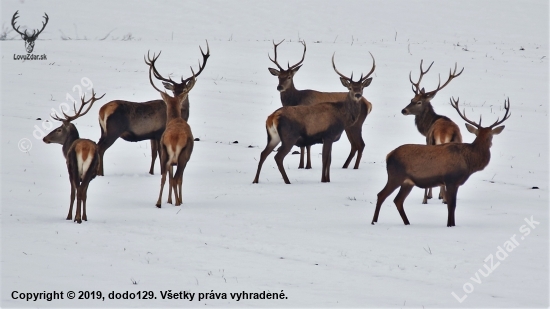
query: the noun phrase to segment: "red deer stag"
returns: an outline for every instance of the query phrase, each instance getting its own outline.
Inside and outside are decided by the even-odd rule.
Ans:
[[[385,199],[397,188],[401,187],[394,201],[405,226],[410,224],[405,213],[403,206],[404,201],[414,186],[427,188],[445,184],[448,212],[447,227],[455,226],[455,212],[458,187],[464,184],[473,173],[483,170],[490,163],[492,140],[493,136],[502,132],[504,126],[497,127],[510,117],[509,111],[510,105],[509,99],[504,103],[505,113],[503,119],[495,122],[488,127],[481,127],[481,116],[478,124],[466,118],[464,110],[461,114],[458,105],[458,100],[452,99],[451,104],[457,111],[461,118],[465,120],[467,130],[477,136],[472,143],[450,143],[438,145],[403,145],[390,152],[386,158],[388,178],[386,186],[379,192],[372,224],[377,222],[381,206]]]
[[[71,220],[74,201],[76,192],[77,206],[74,221],[81,223],[82,220],[87,221],[86,207],[87,195],[87,191],[90,181],[96,177],[97,167],[99,163],[99,159],[98,148],[95,142],[88,139],[80,139],[77,128],[71,122],[84,115],[90,110],[95,101],[101,99],[104,95],[98,98],[95,97],[95,94],[92,89],[92,98],[86,101],[82,96],[80,109],[76,111],[76,105],[74,106],[75,116],[68,116],[63,112],[64,119],[56,115],[52,115],[52,118],[62,122],[62,125],[55,129],[42,139],[46,144],[55,143],[63,145],[62,150],[65,157],[71,185],[70,208],[66,219]],[[85,111],[82,110],[88,105]],[[83,208],[81,216],[81,206]]]
[[[420,88],[420,83],[424,75],[429,71],[433,64],[431,63],[427,70],[423,71],[423,60],[420,61],[420,76],[417,83],[413,83],[410,72],[409,77],[414,96],[411,100],[411,103],[402,110],[403,115],[415,115],[415,124],[419,132],[426,137],[426,141],[427,145],[435,145],[452,142],[462,143],[462,138],[459,127],[451,120],[447,116],[438,115],[434,110],[430,102],[441,89],[448,85],[451,80],[458,76],[463,72],[464,68],[456,75],[457,65],[455,64],[454,72],[449,71],[449,78],[442,87],[440,79],[437,89],[427,92],[422,88]],[[432,199],[432,188],[425,189],[423,204],[427,204],[427,199]],[[446,203],[444,186],[440,186],[439,199]]]
[[[276,89],[280,92],[281,102],[283,106],[297,106],[301,105],[306,106],[326,102],[343,102],[349,93],[343,92],[338,93],[322,92],[311,90],[297,90],[294,85],[293,78],[296,73],[301,67],[305,57],[306,49],[305,42],[301,41],[304,47],[302,59],[297,63],[291,66],[288,64],[286,70],[278,64],[277,57],[277,48],[284,40],[276,44],[273,41],[274,49],[274,60],[268,55],[270,60],[278,67],[278,70],[274,68],[268,68],[271,74],[278,77],[279,83]],[[345,128],[345,130],[351,145],[351,150],[349,155],[342,168],[347,168],[357,152],[357,157],[354,169],[358,169],[365,145],[362,136],[362,126],[367,116],[372,111],[372,104],[363,97],[360,98],[361,106],[361,110],[356,122]],[[311,169],[311,159],[310,148],[311,144],[304,144],[300,138],[296,145],[301,148],[299,168],[304,168],[304,146],[307,150],[307,160],[306,169]]]
[[[157,71],[154,64],[160,55],[160,52],[158,56],[153,55],[152,59],[148,55],[148,59],[144,61],[149,67],[149,76],[150,82],[154,89],[160,93],[164,103],[166,104],[166,127],[159,142],[161,173],[161,185],[159,197],[156,206],[161,209],[161,200],[167,171],[169,175],[169,186],[168,203],[172,203],[172,192],[174,190],[175,206],[180,206],[182,203],[182,179],[184,170],[191,156],[194,144],[194,141],[191,129],[186,120],[182,119],[181,108],[182,104],[187,98],[189,92],[193,87],[196,81],[196,76],[191,68],[192,74],[186,86],[179,95],[172,97],[155,86],[151,74]],[[177,167],[175,174],[173,174],[173,166]]]
[[[300,138],[304,145],[323,142],[322,159],[322,173],[321,182],[330,182],[330,169],[332,144],[339,139],[344,129],[355,123],[360,116],[363,104],[362,100],[363,88],[369,86],[372,80],[371,76],[375,69],[375,62],[372,53],[373,65],[371,70],[364,78],[363,76],[356,82],[349,78],[340,73],[336,68],[333,54],[332,61],[334,70],[340,77],[342,85],[348,89],[348,94],[342,101],[319,103],[312,105],[288,106],[280,108],[270,115],[266,120],[267,144],[261,155],[254,183],[258,183],[262,165],[267,157],[280,142],[283,142],[274,158],[286,184],[290,184],[283,165],[283,160]]]
[[[108,103],[102,106],[99,112],[99,121],[101,129],[101,137],[98,143],[99,148],[100,162],[98,171],[98,175],[104,176],[103,163],[103,157],[106,150],[120,137],[126,141],[135,142],[150,139],[152,159],[149,173],[154,175],[154,165],[159,149],[159,141],[164,131],[166,123],[166,104],[161,100],[156,100],[140,103],[116,100]],[[175,98],[184,92],[192,78],[185,79],[181,78],[181,83],[177,83],[170,78],[165,78],[154,68],[152,68],[155,78],[162,81],[165,88],[172,91]],[[199,46],[203,60],[202,66],[199,60],[199,69],[195,77],[199,76],[203,70],[210,55],[208,41],[206,54]],[[189,116],[189,100],[187,95],[182,103],[181,112],[182,118],[187,121]]]

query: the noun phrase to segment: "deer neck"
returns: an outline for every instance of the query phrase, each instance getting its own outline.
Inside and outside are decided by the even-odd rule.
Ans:
[[[344,115],[344,122],[346,127],[350,126],[356,122],[359,117],[361,110],[361,104],[360,102],[361,98],[358,99],[354,97],[349,93],[345,100],[343,105]]]
[[[62,150],[65,158],[67,158],[67,153],[68,155],[69,150],[74,142],[75,141],[79,139],[79,135],[78,131],[75,126],[71,123],[69,126],[68,133],[62,147]]]
[[[293,81],[291,80],[289,87],[284,91],[280,93],[280,95],[281,101],[283,106],[295,106],[300,105],[301,101],[302,101],[301,92],[295,88]]]
[[[491,145],[491,141],[487,140],[488,139],[476,137],[473,143],[469,144],[468,151],[466,155],[467,162],[470,169],[472,173],[483,170],[489,163],[491,156],[490,149]]]
[[[429,130],[435,121],[441,117],[440,115],[436,114],[431,104],[428,104],[424,110],[421,114],[415,116],[415,123],[419,132],[423,135],[426,136]]]
[[[167,108],[167,123],[174,119],[181,118],[181,109],[179,104],[175,106],[173,105],[168,105]]]

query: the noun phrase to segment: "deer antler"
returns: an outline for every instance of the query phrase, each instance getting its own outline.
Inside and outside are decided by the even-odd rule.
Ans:
[[[510,103],[509,98],[504,102],[505,114],[502,120],[499,121],[499,118],[497,118],[497,121],[490,126],[488,127],[492,128],[503,123],[505,121],[512,115],[510,113],[509,115]]]
[[[428,93],[429,94],[435,94],[449,84],[451,80],[461,75],[464,69],[464,68],[457,74],[456,75],[457,68],[457,64],[455,61],[455,67],[453,72],[451,72],[451,68],[449,72],[449,77],[448,79],[443,86],[440,87],[440,82],[441,82],[440,77],[439,75],[439,80],[438,87],[434,90]],[[432,63],[433,65],[433,62]]]
[[[273,60],[270,56],[268,52],[268,55],[269,59],[282,71],[287,71],[295,69],[297,67],[302,64],[305,58],[305,56],[307,48],[305,42],[306,41],[301,40],[300,42],[304,47],[303,55],[302,56],[301,60],[297,63],[291,66],[290,65],[288,61],[287,65],[287,69],[286,70],[284,69],[278,64],[277,59],[277,48],[284,40],[284,39],[278,43],[276,44],[273,40],[274,50],[274,58]]]
[[[409,77],[410,81],[412,85],[412,89],[415,94],[419,94],[420,92],[420,83],[423,77],[431,68],[434,62],[431,63],[427,70],[424,71],[423,68],[423,58],[420,63],[420,74],[419,79],[417,83],[414,83],[411,76],[412,72],[410,72]]]
[[[351,82],[353,81],[353,74],[352,72],[351,77],[348,78],[348,77],[338,71],[335,65],[334,59],[335,53],[334,53],[332,57],[332,64],[335,71],[339,76]],[[372,68],[368,74],[367,74],[364,78],[362,74],[359,82],[363,83],[366,80],[371,76],[375,69],[375,60],[372,54],[372,53],[369,52],[370,55],[373,60],[373,64]]]
[[[450,103],[453,108],[457,111],[460,117],[468,123],[479,129],[480,127],[481,129],[481,114],[479,124],[477,124],[474,122],[468,119],[465,114],[465,110],[464,108],[462,113],[461,113],[458,107],[459,99],[458,97],[455,101],[453,96],[450,100]]]
[[[95,97],[95,92],[92,88],[92,96],[89,100],[85,101],[85,96],[83,95],[81,99],[81,105],[78,111],[77,111],[76,107],[76,103],[73,104],[74,112],[75,110],[75,115],[71,116],[67,115],[62,109],[62,111],[64,118],[57,116],[57,114],[53,115],[52,116],[53,119],[64,122],[70,122],[79,118],[87,113],[91,108],[95,102],[95,101],[99,100],[104,97],[105,94],[98,98]],[[83,112],[83,110],[86,105],[88,105],[87,109]]]
[[[46,22],[42,22],[43,25],[41,30],[33,30],[33,34],[29,36],[26,29],[23,33],[19,31],[20,26],[16,26],[16,19],[19,18],[18,13],[18,11],[16,11],[13,16],[12,19],[11,23],[14,30],[19,34],[27,38],[36,38],[45,28],[49,20],[49,17],[46,12],[44,17]]]
[[[205,54],[203,51],[201,46],[199,46],[203,58],[203,62],[201,66],[200,60],[198,61],[199,65],[199,71],[195,74],[192,69],[191,69],[193,76],[190,77],[186,79],[181,78],[183,84],[184,83],[188,83],[191,79],[195,79],[200,75],[203,70],[210,55],[210,54],[208,42],[206,39],[207,48],[207,52]]]
[[[145,63],[149,66],[149,76],[150,82],[154,89],[155,89],[159,92],[164,92],[160,90],[154,85],[154,84],[151,73],[153,73],[157,79],[159,79],[165,81],[172,82],[173,84],[177,84],[170,79],[169,81],[163,78],[158,78],[157,75],[160,76],[157,71],[155,67],[155,63],[159,56],[160,56],[161,52],[160,51],[158,55],[153,54],[153,58],[151,60],[150,53],[148,50],[147,59],[146,59],[144,55],[144,59]]]
[[[480,119],[478,124],[468,119],[467,118],[465,114],[465,109],[464,108],[462,113],[461,113],[458,107],[459,98],[456,99],[458,100],[454,100],[454,98],[451,98],[451,105],[455,108],[462,119],[479,129],[482,128],[481,123],[482,119],[480,114]],[[510,114],[509,113],[510,105],[509,98],[504,102],[505,114],[502,120],[497,119],[493,124],[486,128],[492,128],[503,123],[505,121],[512,115]]]
[[[277,48],[283,41],[284,43],[284,38],[283,40],[276,44],[273,39],[274,51],[274,59],[271,58],[268,52],[268,55],[269,59],[280,69],[278,70],[284,71],[284,69],[278,64],[277,59]]]
[[[19,26],[17,26],[17,28],[15,23],[17,18],[19,18],[18,13],[18,11],[16,11],[13,16],[12,19],[11,23],[13,28],[16,32],[22,36],[27,36],[26,31],[23,33],[19,31]]]

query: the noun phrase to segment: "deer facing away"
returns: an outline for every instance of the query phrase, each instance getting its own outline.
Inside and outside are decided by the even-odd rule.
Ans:
[[[332,102],[341,102],[345,100],[348,94],[347,92],[321,92],[313,90],[297,90],[294,85],[293,77],[301,67],[305,57],[306,49],[305,42],[301,41],[304,48],[302,59],[297,63],[292,66],[288,65],[286,70],[277,62],[277,48],[284,40],[276,44],[274,42],[274,60],[269,55],[269,59],[276,65],[278,69],[272,68],[268,68],[271,74],[278,77],[279,82],[277,89],[280,93],[281,102],[283,106],[307,106],[319,103]],[[362,103],[360,112],[356,122],[348,125],[345,129],[346,134],[351,144],[351,151],[342,168],[347,168],[355,155],[357,153],[354,169],[358,169],[365,145],[362,135],[362,126],[366,118],[372,109],[372,104],[362,96],[359,101]],[[299,139],[296,145],[301,148],[299,168],[304,168],[304,147],[307,151],[307,163],[305,169],[311,169],[311,157],[310,148],[312,144],[304,143],[303,139]]]
[[[340,73],[336,68],[333,54],[332,61],[334,70],[340,77],[342,85],[348,89],[348,94],[344,100],[332,103],[328,102],[311,105],[289,106],[280,108],[267,117],[266,124],[266,129],[268,140],[267,144],[261,155],[256,175],[253,183],[258,183],[261,169],[264,161],[277,145],[282,142],[282,145],[275,156],[275,160],[279,170],[286,184],[291,184],[283,167],[283,160],[300,138],[304,144],[323,143],[322,158],[322,173],[321,182],[330,182],[330,171],[332,144],[340,138],[344,129],[355,123],[360,115],[363,104],[361,100],[364,88],[370,85],[372,78],[370,78],[375,69],[374,58],[371,53],[373,64],[371,71],[364,77],[363,76],[356,82]]]
[[[169,176],[169,184],[168,203],[172,203],[172,191],[174,192],[175,206],[180,206],[182,203],[182,180],[184,171],[193,151],[194,141],[191,129],[186,120],[183,119],[181,113],[181,106],[186,99],[190,90],[192,89],[196,81],[196,76],[192,70],[192,75],[190,81],[179,95],[172,97],[163,91],[159,90],[154,84],[151,73],[156,71],[155,66],[155,62],[161,54],[157,56],[153,55],[152,59],[148,56],[146,63],[149,67],[149,76],[150,82],[154,89],[160,93],[166,106],[166,127],[159,142],[161,173],[161,184],[159,196],[156,206],[161,209],[161,202],[162,194],[166,179],[166,172]],[[175,175],[173,172],[174,165],[176,169]]]
[[[462,114],[458,107],[458,100],[452,99],[451,104],[466,123],[467,130],[477,136],[472,143],[450,143],[438,145],[415,145],[409,144],[398,147],[387,155],[386,160],[388,179],[386,186],[379,192],[372,224],[377,222],[381,206],[385,199],[396,189],[400,187],[399,192],[395,198],[394,202],[405,225],[410,224],[405,213],[403,205],[404,201],[414,186],[426,188],[442,185],[446,186],[446,195],[448,212],[447,227],[455,226],[455,214],[457,193],[459,186],[463,185],[472,174],[485,168],[489,163],[491,155],[490,151],[493,136],[501,133],[505,126],[498,126],[510,117],[509,111],[510,107],[509,99],[504,103],[505,114],[502,120],[498,120],[488,127],[481,127],[481,117],[478,124],[468,119],[463,110]]]
[[[99,112],[99,121],[101,129],[101,137],[98,142],[100,161],[97,175],[104,176],[103,157],[105,152],[119,137],[127,141],[134,142],[150,139],[152,159],[149,173],[154,175],[154,167],[155,161],[159,152],[159,141],[165,129],[167,112],[165,103],[161,100],[156,100],[140,103],[118,100],[114,100],[102,106]],[[152,72],[156,79],[162,81],[165,88],[173,92],[174,97],[178,97],[188,88],[191,78],[185,79],[181,78],[181,83],[176,82],[169,78],[165,78],[153,67]],[[199,63],[199,70],[195,75],[195,77],[199,76],[203,70],[210,55],[208,43],[206,41],[207,49],[205,54],[200,46],[203,63]],[[187,94],[181,106],[181,117],[187,121],[189,116],[189,100]]]
[[[423,60],[420,61],[420,75],[419,79],[415,84],[412,80],[410,72],[409,79],[412,85],[412,89],[415,96],[411,99],[411,103],[402,110],[403,115],[415,115],[415,124],[419,132],[426,137],[426,145],[435,145],[452,142],[462,143],[462,136],[459,128],[452,120],[445,116],[439,115],[435,112],[431,104],[431,101],[439,91],[449,84],[451,80],[459,76],[463,72],[464,68],[456,75],[457,67],[456,62],[453,72],[449,71],[449,78],[442,87],[440,79],[438,86],[435,90],[427,92],[422,88],[420,88],[420,83],[424,75],[429,71],[433,64],[433,61],[426,71],[423,70]],[[427,188],[424,193],[423,204],[427,204],[427,200],[432,198],[432,188]],[[440,186],[439,198],[446,202],[445,195],[445,186]]]
[[[88,139],[80,139],[77,128],[71,122],[85,115],[91,108],[95,101],[101,99],[104,95],[98,98],[95,97],[95,94],[92,89],[92,98],[86,101],[82,96],[80,109],[77,111],[75,106],[75,116],[68,116],[63,112],[64,119],[54,114],[52,118],[62,122],[62,125],[55,129],[42,139],[46,144],[55,143],[63,145],[62,150],[65,157],[71,185],[70,208],[66,219],[71,221],[73,205],[76,193],[77,205],[74,221],[81,223],[82,220],[87,221],[86,207],[87,195],[87,191],[90,181],[96,177],[97,167],[99,163],[99,159],[98,148],[95,142]],[[88,105],[85,111],[82,110]]]

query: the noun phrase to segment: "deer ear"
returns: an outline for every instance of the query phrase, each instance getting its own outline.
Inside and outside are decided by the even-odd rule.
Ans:
[[[169,90],[174,91],[174,85],[171,84],[166,82],[161,83],[164,85],[165,89]]]
[[[350,87],[350,83],[348,79],[341,77],[340,78],[341,82],[344,87],[348,88]]]
[[[491,131],[491,132],[493,135],[497,135],[501,133],[505,127],[506,126],[500,126],[496,128]]]
[[[372,77],[367,79],[363,82],[363,88],[367,87],[371,84],[372,80]]]
[[[269,72],[273,75],[275,76],[279,76],[280,73],[281,72],[276,69],[272,68],[268,68]]]
[[[438,92],[432,92],[434,93],[430,93],[425,96],[425,100],[429,101],[434,98],[437,93]]]
[[[300,69],[302,65],[297,66],[296,68],[292,69],[292,74],[294,74]]]
[[[420,91],[420,94],[425,94],[425,90],[423,87]]]
[[[473,134],[477,136],[478,133],[478,129],[471,125],[467,123],[465,123],[465,125],[468,131]]]

